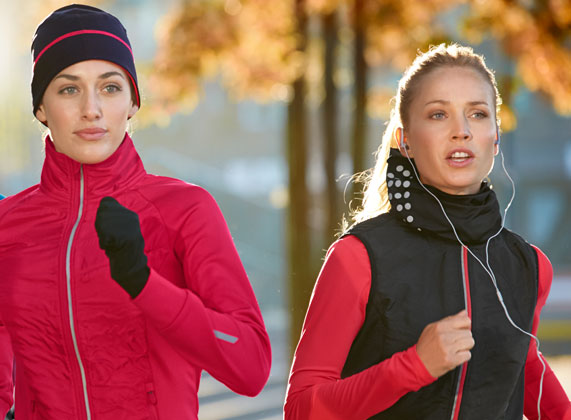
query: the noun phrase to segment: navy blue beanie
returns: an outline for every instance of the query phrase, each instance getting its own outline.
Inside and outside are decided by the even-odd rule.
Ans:
[[[133,54],[125,29],[118,19],[106,12],[94,7],[83,5],[73,4],[59,9],[50,14],[37,28],[32,44],[32,53],[34,61],[32,83],[33,113],[35,114],[42,100],[45,91],[50,82],[60,71],[78,62],[89,60],[103,60],[111,62],[123,68],[130,78],[136,97],[136,103],[140,108],[140,99]]]

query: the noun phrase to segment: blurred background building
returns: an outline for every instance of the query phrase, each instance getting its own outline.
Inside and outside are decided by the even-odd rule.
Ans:
[[[433,34],[418,35],[409,27],[410,39],[402,41],[402,32],[376,34],[391,45],[402,48],[403,56],[371,43],[364,50],[367,66],[365,85],[367,93],[363,129],[362,163],[356,164],[354,146],[356,126],[358,70],[353,64],[359,25],[369,30],[364,36],[375,38],[374,20],[391,19],[401,1],[307,1],[304,11],[305,63],[302,72],[276,81],[266,97],[244,82],[242,88],[229,88],[228,80],[236,79],[239,66],[221,67],[227,50],[239,50],[239,45],[214,46],[200,58],[202,68],[188,83],[195,83],[195,93],[166,102],[160,91],[171,64],[160,64],[168,23],[182,18],[181,5],[196,5],[194,22],[231,17],[230,29],[240,27],[237,19],[262,2],[233,0],[188,1],[164,0],[119,0],[87,2],[105,8],[120,18],[128,30],[140,75],[144,103],[132,126],[134,141],[149,172],[179,178],[205,187],[216,198],[224,214],[259,301],[273,342],[274,365],[270,382],[260,397],[250,400],[237,397],[206,375],[201,389],[201,419],[280,419],[289,365],[313,283],[326,249],[335,238],[330,218],[338,225],[353,196],[348,178],[353,173],[371,166],[384,126],[390,97],[394,94],[403,66],[411,62],[410,52],[434,42],[455,40],[471,46],[486,57],[488,65],[496,71],[506,106],[502,146],[508,170],[518,188],[506,224],[545,252],[554,264],[555,278],[540,329],[543,353],[552,356],[571,354],[571,100],[571,70],[567,71],[558,103],[547,87],[523,82],[521,53],[493,29],[465,22],[483,15],[476,1],[425,1],[427,17],[407,15],[413,28],[439,28]],[[33,119],[30,94],[31,64],[29,48],[35,27],[48,12],[68,2],[31,0],[20,2],[0,0],[0,193],[8,196],[38,182],[43,160],[42,125]],[[546,66],[569,66],[571,5],[554,1],[553,13],[564,14],[554,37],[563,54],[563,60]],[[306,153],[296,154],[293,104],[298,80],[305,82],[303,146]],[[512,189],[497,159],[491,178],[504,207]],[[290,209],[300,199],[304,207],[301,229],[306,233],[297,243]],[[532,1],[514,2],[530,13],[547,13]],[[303,189],[290,188],[297,166],[301,168]],[[303,1],[271,1],[272,8],[293,8]],[[560,52],[546,53],[536,60],[561,60]],[[307,268],[295,262],[296,249],[304,252]],[[364,2],[365,14],[359,21],[353,8]],[[327,51],[332,51],[334,67],[328,76]],[[182,79],[175,80],[181,93],[190,87]],[[327,119],[327,105],[333,103],[335,117]],[[332,218],[330,188],[334,184],[334,205]],[[567,369],[563,359],[553,359],[556,366]],[[375,55],[389,54],[391,59],[377,59]],[[278,49],[269,39],[267,50]],[[212,26],[207,33],[214,36],[217,28]],[[171,60],[180,61],[173,50]],[[256,51],[260,58],[269,51]],[[521,15],[505,16],[515,21]],[[283,62],[280,71],[292,64]],[[241,37],[230,37],[236,44]],[[326,84],[331,79],[333,91]]]

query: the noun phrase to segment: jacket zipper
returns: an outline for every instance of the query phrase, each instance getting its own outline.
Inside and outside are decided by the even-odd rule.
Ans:
[[[83,393],[87,420],[91,420],[91,415],[87,390],[86,377],[85,371],[79,350],[77,340],[75,329],[71,288],[71,253],[74,237],[83,213],[84,193],[84,181],[83,164],[80,167],[80,192],[78,213],[77,218],[70,234],[67,246],[66,257],[66,280],[68,307],[69,318],[71,334],[76,357],[80,371],[83,390]]]
[[[469,280],[468,265],[468,251],[466,247],[462,245],[461,250],[461,258],[462,276],[464,296],[465,305],[469,318],[472,319],[472,315],[471,300]],[[451,420],[456,420],[459,418],[459,414],[463,391],[466,376],[468,361],[460,367],[461,370],[457,380],[453,406],[451,416]]]

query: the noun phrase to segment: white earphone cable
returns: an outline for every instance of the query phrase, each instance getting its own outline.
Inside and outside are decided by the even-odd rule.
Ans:
[[[403,146],[406,156],[410,163],[416,178],[423,189],[436,200],[440,207],[444,216],[450,225],[455,237],[461,246],[463,246],[478,262],[489,276],[495,288],[498,299],[508,320],[513,327],[536,341],[536,351],[543,368],[540,382],[537,406],[538,414],[538,420],[541,420],[540,404],[543,390],[543,381],[546,370],[546,366],[539,350],[540,342],[536,336],[524,330],[514,323],[510,315],[504,302],[503,297],[498,287],[496,278],[490,265],[489,258],[489,244],[491,240],[499,235],[504,228],[507,213],[515,197],[515,183],[508,173],[505,165],[505,161],[503,153],[500,148],[501,161],[503,169],[512,186],[512,194],[510,199],[504,210],[500,229],[486,241],[485,251],[486,265],[475,255],[469,247],[464,244],[460,238],[452,221],[451,221],[438,197],[433,193],[421,182],[415,166],[408,154],[407,148]]]

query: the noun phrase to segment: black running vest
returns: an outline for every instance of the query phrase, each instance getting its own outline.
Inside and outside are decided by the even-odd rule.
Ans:
[[[426,325],[458,312],[469,306],[475,343],[470,361],[416,392],[408,393],[388,409],[376,415],[371,419],[428,419],[521,420],[523,415],[524,371],[530,337],[517,330],[510,324],[498,299],[492,280],[481,265],[458,241],[434,197],[427,193],[415,179],[410,162],[394,152],[389,160],[388,175],[392,211],[356,225],[348,234],[356,236],[366,247],[370,259],[372,279],[365,320],[352,345],[342,372],[343,379],[366,369],[415,344]],[[531,331],[537,297],[538,275],[537,255],[530,245],[510,231],[504,229],[489,242],[489,262],[506,306],[514,322],[525,331]],[[501,218],[495,194],[485,183],[476,195],[453,196],[428,187],[440,200],[464,244],[486,265],[485,250],[487,239],[500,230]]]

